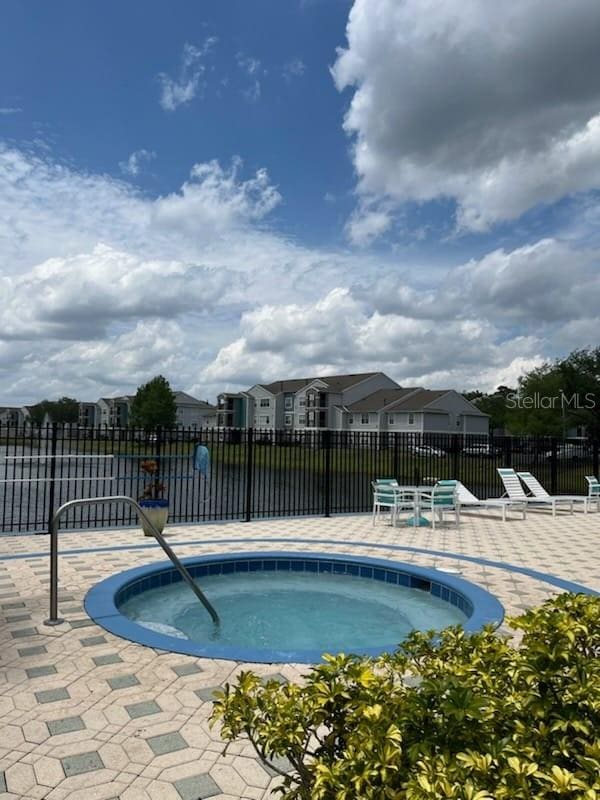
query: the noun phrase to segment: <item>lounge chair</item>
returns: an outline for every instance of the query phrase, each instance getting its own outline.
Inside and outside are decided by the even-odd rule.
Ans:
[[[561,500],[560,498],[548,496],[546,497],[532,497],[525,494],[518,474],[511,468],[496,468],[503,483],[509,500],[525,502],[532,507],[551,507],[553,516],[556,516],[556,507],[557,503],[566,502],[570,507],[571,514],[573,511],[573,502],[569,498]]]
[[[600,513],[600,483],[595,476],[585,476],[585,478],[588,483],[588,490],[589,506],[594,500],[597,505],[597,509]]]
[[[421,493],[420,500],[420,511],[431,510],[432,527],[435,531],[436,523],[436,519],[443,523],[443,513],[454,513],[457,526],[460,524],[460,510],[461,504],[458,493],[457,481],[453,480],[443,480],[437,482],[432,488],[431,492]]]
[[[402,510],[414,511],[414,499],[412,495],[410,497],[403,493],[396,479],[388,478],[374,480],[371,484],[373,489],[373,507],[372,524],[374,525],[381,515],[382,509],[388,508],[390,512],[390,520],[392,525],[396,524],[398,513]]]
[[[473,509],[500,508],[502,512],[502,517],[503,521],[507,521],[507,509],[514,509],[522,512],[523,519],[526,518],[527,501],[513,500],[505,498],[489,498],[484,500],[478,498],[472,493],[461,482],[457,482],[457,490],[461,508],[466,510]]]
[[[584,508],[584,513],[588,512],[590,503],[590,499],[588,495],[561,495],[551,496],[530,472],[518,472],[517,475],[523,482],[527,488],[532,494],[535,499],[552,500],[559,503],[563,502],[571,504],[571,511],[575,503],[582,503]]]

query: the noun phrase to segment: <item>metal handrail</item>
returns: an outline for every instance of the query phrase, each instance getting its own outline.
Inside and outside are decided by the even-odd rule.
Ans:
[[[134,508],[138,516],[148,527],[161,546],[167,556],[198,598],[210,615],[214,624],[218,626],[220,622],[217,612],[196,583],[188,571],[137,502],[128,496],[109,496],[105,497],[85,498],[66,502],[57,509],[52,518],[50,549],[50,616],[43,624],[53,626],[61,624],[65,621],[58,617],[58,524],[61,516],[71,508],[88,505],[122,502]]]

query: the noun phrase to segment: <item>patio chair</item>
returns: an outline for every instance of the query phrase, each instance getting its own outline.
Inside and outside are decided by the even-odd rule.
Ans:
[[[461,505],[458,493],[457,481],[453,480],[443,480],[437,482],[432,488],[431,493],[422,493],[420,502],[421,506],[421,511],[427,510],[431,511],[432,528],[435,530],[437,520],[443,523],[443,517],[444,513],[453,513],[455,517],[456,525],[460,525],[460,507]]]
[[[553,513],[557,502],[570,504],[572,513],[574,503],[583,503],[584,513],[588,513],[589,505],[589,496],[585,495],[559,495],[551,496],[530,472],[519,472],[518,475],[535,499],[554,500]]]
[[[496,508],[501,509],[503,521],[507,521],[507,510],[512,509],[517,510],[522,512],[522,518],[526,520],[527,501],[513,500],[505,498],[497,498],[479,499],[464,486],[463,482],[457,481],[457,490],[461,508],[466,510],[473,509],[477,509]]]
[[[373,493],[373,505],[372,524],[375,525],[381,514],[382,509],[388,508],[390,513],[390,520],[392,525],[396,524],[398,512],[402,510],[414,511],[414,497],[404,494],[396,479],[388,478],[382,478],[371,482]]]
[[[515,501],[527,502],[528,507],[536,508],[551,507],[553,516],[556,516],[556,506],[560,498],[546,497],[536,497],[528,496],[524,491],[518,474],[511,468],[496,468],[503,483],[509,499]],[[565,501],[570,505],[571,514],[573,511],[573,503],[569,500]]]
[[[600,481],[594,476],[584,476],[588,484],[588,496],[590,505],[595,499],[597,506],[597,511],[600,511]]]

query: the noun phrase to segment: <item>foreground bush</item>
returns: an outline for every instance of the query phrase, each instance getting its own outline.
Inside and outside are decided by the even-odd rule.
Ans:
[[[212,721],[221,720],[221,736],[229,742],[247,736],[263,761],[276,768],[280,757],[287,758],[291,767],[283,780],[282,795],[287,800],[340,800],[457,798],[461,800],[564,798],[600,800],[600,598],[565,594],[509,622],[524,635],[517,649],[488,629],[471,636],[454,627],[437,636],[415,632],[395,653],[373,659],[337,655],[311,670],[304,685],[266,683],[249,671],[241,674],[235,686],[226,685],[215,704]]]

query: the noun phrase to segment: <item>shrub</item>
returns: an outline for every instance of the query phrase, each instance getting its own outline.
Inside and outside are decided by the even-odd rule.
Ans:
[[[302,685],[266,682],[251,672],[241,673],[235,686],[226,685],[215,703],[211,722],[221,721],[221,736],[228,742],[247,736],[262,760],[277,770],[282,756],[290,763],[281,786],[284,800],[340,800],[456,798],[460,800],[563,798],[600,799],[600,597],[564,594],[508,622],[523,635],[518,647],[489,628],[470,636],[457,627],[435,634],[413,633],[395,653],[373,658],[339,655],[326,657],[325,663],[311,669]]]

